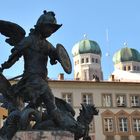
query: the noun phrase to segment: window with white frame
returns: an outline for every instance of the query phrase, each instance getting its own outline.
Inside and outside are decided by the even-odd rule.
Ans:
[[[133,118],[133,123],[132,121],[133,125],[133,131],[136,132],[140,132],[140,118]]]
[[[126,96],[124,95],[117,95],[117,100],[116,98],[117,104],[118,107],[122,107],[126,106]]]
[[[103,122],[104,120],[104,132],[113,132],[114,131],[113,128],[114,130],[113,118],[109,117],[108,118],[104,118]]]
[[[92,97],[93,99],[92,94],[90,94],[86,93],[88,94],[83,94],[82,97],[82,102],[88,104],[93,104],[93,100]]]
[[[130,103],[132,107],[139,107],[140,103],[140,97],[137,95],[131,95],[130,98]]]
[[[62,99],[68,103],[72,105],[72,94],[70,93],[63,93],[62,95]]]
[[[112,98],[111,94],[104,94],[102,97],[103,108],[104,107],[111,107],[112,105]]]
[[[120,117],[122,118],[118,118],[119,122],[119,131],[122,132],[128,132],[128,118],[126,117]]]

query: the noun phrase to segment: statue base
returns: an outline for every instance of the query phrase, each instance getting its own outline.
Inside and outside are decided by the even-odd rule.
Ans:
[[[74,140],[74,135],[71,133],[67,131],[41,131],[37,130],[39,131],[18,131],[12,139],[13,140]]]

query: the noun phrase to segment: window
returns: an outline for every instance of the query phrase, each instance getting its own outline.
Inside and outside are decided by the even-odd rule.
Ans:
[[[90,62],[89,61],[88,57],[87,59],[86,57],[86,63]]]
[[[133,66],[133,70],[135,71],[136,70],[136,66]]]
[[[104,135],[108,136],[109,135],[114,135],[115,133],[115,120],[114,113],[109,110],[107,110],[102,113],[101,114],[102,118],[103,130]]]
[[[123,110],[120,110],[120,111],[116,113],[117,126],[118,130],[118,135],[122,135],[126,134],[124,135],[129,135],[130,131],[129,127],[130,129],[130,117],[129,119],[130,116],[131,115]]]
[[[98,59],[96,59],[95,62],[98,63]]]
[[[132,124],[131,128],[132,126],[132,134],[135,135],[139,135],[140,137],[140,112],[137,110],[136,110],[132,112],[131,115],[131,123],[132,121],[131,126]]]
[[[84,63],[84,58],[82,58],[81,61],[81,63]]]
[[[93,57],[92,60],[93,64],[95,60],[94,59]]]
[[[128,119],[126,117],[122,117],[120,118],[119,119],[119,131],[122,132],[128,132]]]
[[[118,107],[122,107],[126,106],[126,96],[124,95],[117,95],[117,105]]]
[[[131,107],[139,107],[140,103],[140,99],[138,95],[131,95],[130,97],[130,101]]]
[[[62,99],[68,103],[72,105],[72,94],[70,93],[63,93],[62,95]]]
[[[112,105],[112,98],[111,94],[104,94],[102,97],[102,102],[104,107],[111,107]]]
[[[114,125],[113,124],[113,118],[104,118],[104,132],[113,132]]]
[[[129,67],[128,65],[128,71],[132,70],[131,69],[130,65]]]
[[[82,102],[88,104],[93,104],[92,95],[93,94],[83,94],[82,98]]]
[[[126,66],[125,67],[124,65],[123,70],[126,71]]]
[[[140,118],[133,118],[133,122],[132,120],[133,126],[133,132],[140,132]]]

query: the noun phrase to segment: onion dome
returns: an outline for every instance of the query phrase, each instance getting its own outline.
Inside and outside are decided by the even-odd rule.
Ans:
[[[75,44],[73,48],[72,47],[72,52],[73,56],[79,55],[80,54],[91,53],[96,54],[101,56],[102,52],[101,54],[101,50],[98,44],[97,43],[97,42],[91,40],[85,39],[83,40],[82,40]]]
[[[113,62],[116,64],[121,62],[132,61],[140,62],[140,53],[135,49],[126,47],[124,48],[123,48],[114,54],[113,58]]]

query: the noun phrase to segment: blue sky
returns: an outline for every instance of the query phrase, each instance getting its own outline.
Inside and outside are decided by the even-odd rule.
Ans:
[[[113,54],[118,50],[123,47],[124,42],[128,42],[128,47],[138,49],[136,50],[140,51],[139,43],[140,37],[140,0],[79,0],[10,0],[2,0],[0,6],[0,19],[4,20],[8,20],[16,23],[22,26],[26,30],[27,36],[30,29],[35,25],[38,18],[42,13],[43,10],[54,11],[56,14],[57,22],[63,24],[62,28],[61,28],[54,34],[48,39],[54,46],[58,43],[63,44],[67,50],[70,56],[73,65],[73,60],[71,52],[72,48],[74,44],[83,39],[84,34],[87,34],[88,39],[96,41],[99,45],[102,51],[102,66],[104,77],[104,79],[108,79],[109,74],[114,70],[114,67],[112,61]],[[10,54],[11,47],[3,41],[5,38],[0,34],[0,63],[3,63],[7,59]],[[48,65],[49,77],[52,78],[57,78],[59,73],[65,73],[65,75],[66,79],[73,79],[73,72],[69,75],[64,72],[59,63],[55,66]],[[9,69],[4,71],[4,75],[8,77],[13,77],[17,75],[22,74],[23,70],[23,63],[22,59]],[[106,30],[108,30],[108,35],[109,41],[107,41]],[[106,52],[110,52],[110,56],[106,57]]]

